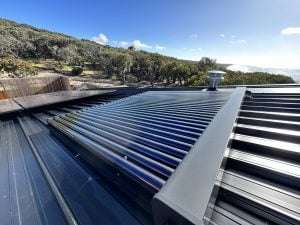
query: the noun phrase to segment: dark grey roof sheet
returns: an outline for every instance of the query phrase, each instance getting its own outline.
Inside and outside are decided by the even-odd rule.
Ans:
[[[126,225],[131,224],[138,225],[142,223],[147,224],[152,222],[145,216],[141,217],[132,215],[131,208],[135,207],[117,197],[118,193],[113,191],[110,185],[82,163],[78,157],[77,157],[51,134],[47,126],[30,116],[21,116],[5,117],[0,118],[0,158],[1,162],[0,189],[0,195],[2,200],[0,202],[0,224],[6,225],[11,224],[21,225],[46,224],[88,224],[92,225],[101,224],[121,224]],[[95,99],[100,102],[102,98],[101,96]],[[104,101],[108,100],[110,96],[106,96]],[[111,99],[119,98],[115,96]],[[139,209],[134,211],[138,213]]]
[[[63,214],[39,166],[23,133],[19,124],[14,120],[0,121],[0,142],[1,176],[0,183],[1,197],[0,214],[1,220],[1,224],[5,225],[12,224],[67,224]]]

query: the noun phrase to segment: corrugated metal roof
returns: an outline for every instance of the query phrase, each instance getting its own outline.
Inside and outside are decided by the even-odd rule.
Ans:
[[[151,206],[151,196],[165,183],[194,144],[227,100],[230,92],[207,93],[198,91],[150,92],[119,100],[119,98],[138,93],[142,90],[118,94],[106,94],[92,99],[78,100],[28,111],[33,115],[16,115],[0,117],[0,158],[1,162],[0,187],[0,218],[1,224],[141,224],[152,225],[151,211],[145,212],[145,205]],[[224,162],[216,182],[219,192],[216,203],[208,206],[212,216],[206,219],[209,224],[299,224],[300,218],[300,154],[299,136],[300,128],[300,90],[289,88],[248,89],[247,95],[243,102],[225,154]],[[46,120],[55,116],[55,121],[75,134],[89,140],[88,151],[95,150],[97,146],[118,156],[124,162],[133,164],[138,176],[145,176],[141,171],[145,171],[158,182],[148,182],[140,188],[131,185],[128,178],[118,174],[123,170],[117,164],[113,164],[112,171],[103,177],[98,175],[99,167],[94,167],[95,163],[86,164],[98,158],[93,156],[87,160],[83,154],[85,150],[76,155],[79,145],[67,145],[74,138],[58,139],[52,134],[61,135],[55,129],[51,134]],[[142,190],[151,190],[149,195]]]
[[[245,99],[241,107],[241,109],[233,135],[230,146],[226,153],[227,161],[226,167],[220,173],[218,179],[218,184],[221,188],[218,201],[215,208],[215,213],[210,224],[222,224],[224,220],[228,224],[300,224],[300,218],[300,140],[300,89],[291,90],[287,89],[266,89],[262,90],[254,89]]]

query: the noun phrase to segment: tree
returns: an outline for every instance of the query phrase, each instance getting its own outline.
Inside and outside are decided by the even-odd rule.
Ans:
[[[191,74],[190,68],[185,64],[179,63],[181,64],[177,64],[175,71],[175,72],[177,75],[177,77],[179,81],[180,85],[182,85],[184,81],[184,84],[187,84],[187,81]]]
[[[190,77],[188,81],[188,85],[195,86],[203,86],[207,85],[207,75],[204,73],[199,71],[198,74],[195,74]]]
[[[132,51],[136,51],[136,48],[134,46],[130,46],[129,45],[128,50]]]
[[[111,65],[115,74],[121,79],[124,84],[126,81],[126,74],[129,70],[130,71],[131,62],[129,56],[126,54],[118,54],[113,57],[112,57],[111,61]]]
[[[153,81],[155,77],[153,73],[153,62],[150,57],[144,54],[139,54],[141,55],[137,55],[134,59],[134,62],[132,67],[132,71],[137,78],[138,81],[147,80],[151,82],[153,82]]]
[[[174,61],[172,62],[166,63],[166,64],[162,66],[161,70],[161,74],[162,78],[166,81],[166,84],[175,83],[178,78],[179,77],[181,73],[178,69],[178,65],[180,65],[176,62]]]
[[[152,61],[152,72],[151,70],[152,76],[150,76],[150,80],[151,84],[156,81],[160,81],[161,79],[161,71],[163,64],[163,62],[160,55],[156,54],[150,56],[150,60]]]
[[[199,70],[205,72],[206,74],[208,70],[215,69],[217,68],[217,64],[215,59],[212,59],[208,57],[202,57],[198,64],[198,68]]]

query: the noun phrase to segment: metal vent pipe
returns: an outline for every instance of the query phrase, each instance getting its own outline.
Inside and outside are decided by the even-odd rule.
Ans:
[[[208,78],[209,82],[208,91],[216,91],[218,86],[224,78],[223,75],[226,73],[222,71],[218,71],[214,70],[216,71],[208,71]]]

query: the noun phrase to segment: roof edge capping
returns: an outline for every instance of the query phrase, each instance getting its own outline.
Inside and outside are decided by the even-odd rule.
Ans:
[[[204,217],[208,218],[211,216],[207,214],[207,208],[208,204],[214,204],[217,192],[215,188],[215,183],[218,171],[221,166],[226,149],[244,97],[246,94],[246,88],[242,87],[235,90],[204,132],[178,167],[159,192],[152,198],[152,208],[154,220],[156,225],[163,225],[167,224],[178,225],[200,225],[205,224]]]

